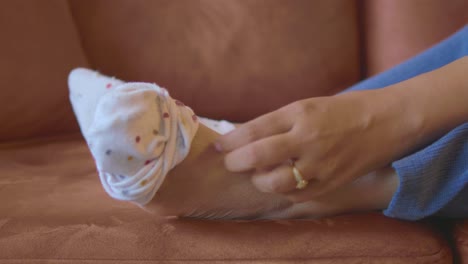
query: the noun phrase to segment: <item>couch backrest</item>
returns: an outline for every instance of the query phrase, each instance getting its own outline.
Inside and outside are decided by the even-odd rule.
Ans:
[[[240,121],[249,119],[303,97],[331,94],[359,80],[359,63],[357,17],[356,7],[353,1],[334,0],[330,1],[223,1],[204,0],[169,1],[130,1],[126,0],[106,1],[78,1],[71,1],[72,10],[83,39],[83,45],[93,66],[105,73],[117,76],[126,80],[141,80],[153,82],[168,88],[172,95],[194,108],[199,115]]]
[[[79,38],[67,2],[59,0],[49,0],[47,1],[2,1],[0,9],[0,133],[0,141],[19,139],[76,131],[78,127],[71,112],[66,85],[66,77],[71,68],[78,66],[88,66],[85,56],[80,46]]]
[[[199,115],[236,121],[244,121],[299,99],[307,97],[332,94],[358,81],[364,74],[362,70],[370,58],[364,54],[366,47],[375,53],[375,46],[381,49],[380,31],[374,27],[360,27],[365,19],[375,19],[360,8],[356,1],[331,0],[317,1],[248,0],[244,1],[188,0],[131,1],[127,0],[54,0],[42,1],[30,0],[14,1],[2,1],[0,11],[0,142],[4,141],[74,132],[79,132],[69,103],[66,83],[68,72],[75,67],[91,67],[103,73],[126,80],[155,82],[167,88],[173,96],[192,106]],[[371,67],[381,69],[388,59],[384,59]],[[372,33],[367,39],[363,29]],[[399,60],[400,51],[391,59]]]

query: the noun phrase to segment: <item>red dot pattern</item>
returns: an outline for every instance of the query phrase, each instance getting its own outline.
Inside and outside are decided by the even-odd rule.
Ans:
[[[178,100],[175,100],[175,104],[178,106],[184,106],[186,105],[182,102]],[[138,143],[141,141],[141,137],[140,136],[136,136],[135,138],[135,142]],[[197,123],[198,119],[196,115],[192,115],[192,120]],[[165,112],[163,114],[163,118],[168,118],[170,117],[169,113]],[[107,83],[105,87],[108,89],[112,88],[112,83]],[[153,160],[146,160],[144,163],[144,165],[146,165],[150,164]],[[133,156],[128,156],[127,159],[129,161],[133,160]],[[154,130],[153,129],[153,134],[156,135],[160,131]],[[107,149],[106,154],[109,155],[111,151]],[[142,186],[146,184],[146,181],[141,182],[141,184]],[[89,148],[90,147],[93,145],[89,144]]]

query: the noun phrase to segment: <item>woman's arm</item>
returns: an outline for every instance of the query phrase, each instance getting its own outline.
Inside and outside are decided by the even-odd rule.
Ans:
[[[350,92],[328,97],[312,98],[296,102],[247,123],[219,139],[218,147],[227,153],[225,160],[226,167],[233,172],[256,170],[252,180],[261,191],[283,193],[296,202],[305,201],[322,195],[369,172],[390,164],[435,139],[451,129],[467,120],[468,112],[466,100],[468,96],[468,84],[466,75],[467,61],[463,58],[441,68],[406,81],[382,89]],[[313,182],[304,190],[295,190],[295,181],[291,174],[291,168],[283,163],[290,158],[297,158],[296,165],[306,179]]]
[[[460,124],[468,121],[468,55],[444,67],[383,89],[374,90],[375,94],[370,111],[375,111],[376,118],[381,120],[392,119],[397,127],[389,129],[398,136],[392,144],[395,148],[390,161],[398,159],[429,143]]]

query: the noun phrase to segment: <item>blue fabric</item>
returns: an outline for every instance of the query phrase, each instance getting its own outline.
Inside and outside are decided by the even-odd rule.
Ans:
[[[430,145],[400,160],[393,162],[392,166],[399,176],[400,184],[391,201],[388,208],[383,212],[386,216],[408,220],[416,220],[433,215],[445,217],[468,217],[468,122],[455,128],[447,134]],[[468,55],[468,25],[455,33],[455,34],[431,48],[411,59],[389,70],[361,82],[344,91],[378,89],[409,79],[420,74],[434,70]]]

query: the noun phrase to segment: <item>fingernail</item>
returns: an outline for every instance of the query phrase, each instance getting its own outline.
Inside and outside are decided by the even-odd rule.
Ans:
[[[221,144],[219,142],[215,142],[214,144],[214,148],[215,148],[217,152],[223,152],[223,150]]]

